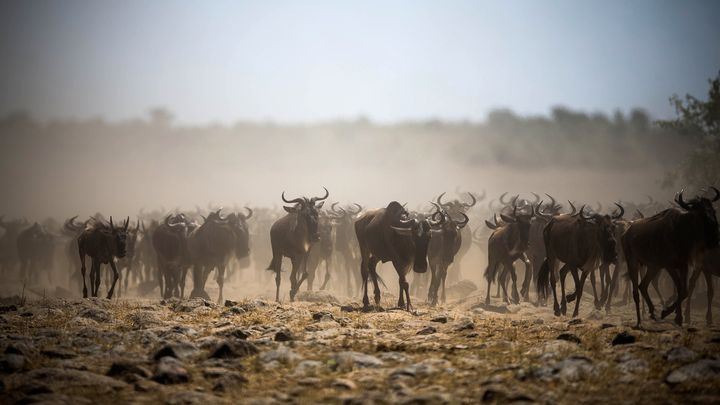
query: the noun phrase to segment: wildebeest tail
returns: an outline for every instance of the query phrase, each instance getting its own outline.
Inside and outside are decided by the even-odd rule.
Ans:
[[[498,263],[492,264],[489,263],[485,270],[484,275],[485,279],[489,282],[491,282],[495,281],[498,267],[500,267]]]
[[[546,257],[538,273],[536,282],[536,286],[538,294],[539,299],[543,300],[547,297],[548,293],[550,271],[549,264]]]

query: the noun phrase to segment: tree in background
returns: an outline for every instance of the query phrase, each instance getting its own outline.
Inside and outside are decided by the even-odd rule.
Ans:
[[[681,135],[692,139],[696,146],[675,170],[669,173],[663,181],[663,187],[670,188],[678,184],[699,189],[712,185],[717,185],[720,181],[720,71],[715,79],[709,80],[710,87],[707,101],[700,100],[690,95],[686,95],[684,100],[674,94],[670,99],[670,103],[676,108],[677,119],[657,122],[662,127],[671,129]]]

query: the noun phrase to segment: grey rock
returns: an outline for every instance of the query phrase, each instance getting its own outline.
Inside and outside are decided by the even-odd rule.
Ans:
[[[334,354],[332,358],[334,362],[335,368],[342,370],[351,370],[354,368],[376,368],[384,366],[384,362],[376,357],[368,354],[352,351],[346,351]]]
[[[423,328],[416,333],[418,335],[426,335],[433,334],[437,332],[437,330],[435,327],[431,326],[427,326]]]
[[[99,392],[107,394],[127,387],[126,383],[117,380],[113,378],[86,371],[75,370],[71,369],[47,368],[39,368],[26,373],[22,376],[25,381],[33,381],[52,386],[58,386],[64,389],[71,388],[87,388],[91,387]]]
[[[698,354],[695,352],[685,347],[681,346],[672,348],[667,351],[665,356],[668,361],[673,362],[681,362],[685,363],[694,361],[698,358]]]
[[[172,357],[180,359],[187,359],[193,356],[198,352],[198,348],[194,344],[187,342],[176,342],[174,343],[166,344],[156,351],[153,356],[154,361],[164,357]]]
[[[331,387],[349,390],[353,390],[357,388],[357,386],[352,380],[344,378],[336,378],[330,383]]]
[[[152,375],[149,369],[144,366],[142,362],[138,361],[124,360],[118,360],[113,362],[110,368],[106,374],[108,376],[123,379],[129,379],[134,381],[136,376],[143,378],[150,378]]]
[[[323,362],[314,360],[303,360],[297,364],[294,370],[293,375],[298,376],[314,376],[324,369],[325,369],[325,365]]]
[[[88,307],[80,310],[77,317],[89,319],[99,323],[105,323],[110,321],[111,317],[109,312],[103,309],[92,307]]]
[[[705,382],[709,381],[720,382],[720,360],[714,359],[703,359],[696,362],[683,366],[672,371],[668,374],[665,380],[668,384],[680,384],[692,382]]]
[[[237,339],[239,340],[227,340],[219,344],[213,351],[210,356],[210,358],[233,358],[244,357],[256,354],[260,351],[258,349],[254,344],[247,341]]]
[[[162,384],[176,384],[185,383],[190,381],[190,375],[182,362],[174,357],[165,356],[158,360],[155,368],[155,372],[152,377],[153,380]]]

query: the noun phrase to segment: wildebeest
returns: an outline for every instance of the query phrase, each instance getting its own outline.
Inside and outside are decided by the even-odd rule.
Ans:
[[[83,297],[87,298],[85,257],[90,255],[91,261],[91,270],[90,275],[91,295],[96,298],[100,284],[100,269],[102,264],[110,264],[113,272],[113,280],[112,285],[107,295],[108,299],[112,298],[113,292],[118,279],[119,275],[114,259],[126,256],[126,240],[129,223],[129,216],[121,228],[116,228],[113,223],[111,216],[107,224],[97,221],[91,226],[83,231],[78,238],[78,248],[81,265],[81,273],[83,280]]]
[[[617,256],[613,220],[622,217],[625,208],[618,205],[620,211],[613,216],[596,214],[585,216],[585,206],[575,215],[561,215],[553,217],[543,231],[546,250],[546,257],[538,274],[537,285],[538,292],[541,297],[547,297],[548,287],[552,288],[555,315],[566,314],[567,300],[565,292],[565,277],[568,271],[572,274],[576,287],[574,317],[578,315],[580,301],[587,276],[596,269],[599,265],[605,268],[617,260]],[[561,303],[558,303],[556,289],[556,264],[558,260],[564,263],[559,273],[562,294]],[[578,275],[578,270],[582,270],[582,277]]]
[[[48,275],[48,281],[52,284],[51,274],[54,251],[54,236],[36,222],[32,226],[21,231],[17,237],[17,252],[20,265],[20,275],[26,280],[32,283],[39,282],[39,274],[40,270],[45,270]]]
[[[720,247],[716,247],[705,252],[703,256],[702,263],[699,265],[696,264],[689,282],[688,297],[686,308],[686,313],[685,317],[689,320],[691,311],[691,300],[697,279],[701,272],[704,276],[707,292],[707,303],[706,322],[708,326],[712,324],[712,304],[714,293],[713,276],[720,277]]]
[[[234,258],[236,260],[230,262],[228,268],[225,280],[229,279],[241,269],[249,267],[250,245],[250,235],[247,220],[253,217],[253,210],[246,206],[247,214],[244,214],[238,211],[233,212],[227,215],[227,219],[235,237]]]
[[[470,199],[470,203],[464,203],[457,199],[446,202],[442,202],[442,198],[445,194],[444,192],[437,197],[436,203],[442,207],[452,218],[457,218],[468,213],[469,210],[476,205],[478,201],[482,201],[486,195],[484,191],[482,195],[476,196],[475,194],[468,192]],[[447,272],[450,274],[451,279],[456,281],[460,279],[460,263],[469,250],[472,244],[471,241],[472,236],[469,228],[464,227],[460,229],[461,239],[461,243],[459,249],[455,255],[455,259]]]
[[[270,236],[273,256],[267,269],[275,272],[276,288],[276,300],[279,301],[279,293],[281,277],[281,266],[283,257],[289,257],[293,266],[290,276],[291,285],[289,298],[293,301],[303,281],[307,278],[307,258],[313,244],[319,241],[318,211],[323,205],[329,194],[328,190],[323,187],[325,191],[324,197],[315,197],[309,198],[303,197],[287,200],[282,192],[282,200],[286,203],[295,205],[283,207],[287,214],[274,222],[270,230]]]
[[[152,233],[151,239],[157,262],[161,298],[179,297],[184,299],[184,289],[187,272],[191,264],[188,248],[188,235],[193,229],[190,223],[183,214],[167,215],[164,221],[156,227]]]
[[[335,229],[332,248],[336,258],[335,265],[336,268],[342,268],[346,283],[347,294],[351,296],[360,289],[361,280],[359,272],[356,271],[359,264],[359,251],[354,230],[354,223],[358,215],[364,208],[357,203],[353,204],[356,209],[336,207],[337,203],[333,203],[331,209],[336,217],[333,221],[335,224]],[[352,288],[354,283],[355,289]]]
[[[216,279],[219,290],[218,303],[223,301],[223,290],[226,267],[231,256],[235,252],[236,244],[235,233],[227,218],[223,218],[220,213],[221,209],[219,209],[202,218],[205,220],[201,225],[190,233],[188,239],[188,250],[192,264],[193,286],[190,297],[201,297],[209,300],[209,296],[204,289],[207,279],[212,271],[217,269]]]
[[[380,292],[376,267],[378,262],[392,262],[399,277],[399,292],[398,306],[411,310],[411,303],[408,284],[406,277],[411,267],[418,273],[425,273],[428,267],[427,252],[433,226],[437,225],[436,221],[425,219],[421,220],[409,219],[408,214],[401,204],[396,201],[392,201],[384,208],[369,211],[360,216],[355,223],[355,229],[361,253],[361,264],[360,269],[363,282],[363,304],[365,309],[369,309],[368,288],[368,278],[372,279],[374,286],[374,296],[375,304],[379,306],[380,298]]]
[[[17,247],[16,243],[18,235],[22,229],[26,228],[29,222],[25,219],[20,220],[4,221],[2,216],[0,216],[0,227],[4,228],[4,233],[0,239],[0,268],[3,274],[7,274],[15,271],[19,262],[17,252]]]
[[[136,227],[128,229],[126,241],[126,256],[118,260],[116,264],[119,272],[120,272],[121,282],[118,291],[118,297],[120,297],[124,289],[125,294],[127,294],[131,273],[134,265],[137,266],[136,255],[136,249],[140,228],[140,220],[138,219]]]
[[[493,231],[488,240],[488,264],[484,274],[488,284],[487,293],[485,303],[489,306],[491,285],[498,275],[498,270],[502,265],[503,273],[508,272],[511,276],[513,285],[512,298],[513,302],[519,302],[519,294],[517,288],[517,277],[513,263],[520,258],[525,264],[526,272],[532,272],[531,264],[525,254],[528,247],[529,239],[530,221],[534,215],[534,206],[531,206],[531,213],[518,212],[517,198],[514,198],[512,203],[514,207],[511,214],[500,213],[505,225],[492,224],[486,221],[486,223]],[[509,301],[503,276],[499,282],[502,287],[505,301]]]
[[[456,220],[449,213],[436,204],[437,211],[430,218],[437,222],[438,226],[437,232],[434,232],[429,244],[428,251],[428,259],[431,270],[431,282],[428,294],[428,299],[433,306],[437,304],[438,300],[438,291],[442,286],[442,292],[440,298],[441,302],[445,302],[446,298],[445,293],[445,283],[449,266],[454,262],[455,258],[459,251],[463,240],[461,232],[469,222],[469,218],[462,212],[457,213],[456,215],[462,216],[463,220]]]
[[[325,263],[325,274],[323,282],[320,289],[324,291],[330,279],[331,274],[333,251],[333,228],[332,221],[337,218],[326,212],[321,212],[318,219],[318,226],[319,240],[311,246],[307,259],[306,272],[307,270],[307,287],[308,291],[312,291],[317,270],[321,263]]]
[[[676,195],[675,201],[684,211],[673,208],[667,209],[655,215],[633,222],[622,237],[622,243],[628,267],[628,273],[632,286],[637,318],[637,326],[640,327],[641,319],[639,300],[639,291],[648,305],[651,318],[655,320],[654,307],[647,292],[648,284],[662,268],[666,269],[675,284],[677,296],[674,302],[662,311],[661,318],[665,317],[675,310],[676,314],[675,321],[680,326],[683,320],[681,308],[682,302],[687,296],[688,265],[692,261],[699,264],[703,253],[718,246],[718,225],[715,210],[712,203],[720,199],[720,191],[712,186],[715,196],[711,199],[698,196],[687,202],[683,200],[683,190]],[[639,266],[647,266],[647,272],[638,286],[638,276]]]
[[[67,238],[64,250],[68,266],[68,271],[67,273],[70,277],[70,284],[77,282],[79,289],[79,284],[81,283],[80,276],[78,252],[78,238],[85,229],[89,221],[89,219],[83,223],[76,222],[77,215],[66,220],[61,229],[62,235]]]

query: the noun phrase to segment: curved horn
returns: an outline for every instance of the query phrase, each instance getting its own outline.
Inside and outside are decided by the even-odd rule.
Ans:
[[[470,208],[474,206],[477,202],[477,200],[473,193],[468,192],[469,195],[472,200],[472,202],[468,204],[464,203],[462,203],[463,206],[467,208]]]
[[[554,207],[553,208],[557,205],[556,202],[555,198],[550,195],[546,193],[545,194],[551,201],[550,206]]]
[[[250,208],[246,206],[244,207],[248,212],[248,213],[245,217],[246,220],[251,218],[253,215],[253,210]]]
[[[505,213],[501,213],[500,216],[503,221],[507,223],[514,223],[515,221],[515,219],[509,216],[504,214]]]
[[[539,195],[533,192],[530,193],[534,196],[535,200],[532,204],[534,205],[538,203],[541,200]]]
[[[314,197],[309,200],[313,203],[318,201],[322,201],[328,198],[329,196],[329,191],[326,189],[328,188],[323,187],[323,188],[325,191],[325,195],[322,197]]]
[[[625,210],[623,206],[618,203],[614,203],[619,209],[619,210],[618,214],[616,214],[612,215],[612,219],[616,219],[615,220],[622,218],[625,212]]]
[[[599,201],[595,202],[597,203],[597,208],[595,212],[598,213],[600,213],[601,212],[603,207],[601,203]]]
[[[636,216],[641,219],[645,218],[644,214],[638,209],[636,209]]]
[[[490,229],[495,230],[498,228],[498,225],[494,224],[487,220],[485,220],[485,222],[486,226]],[[474,233],[473,236],[475,236]],[[479,227],[478,228],[479,230]],[[476,231],[477,233],[477,230]]]
[[[623,206],[617,203],[613,203],[619,207],[620,209],[620,211],[616,214],[612,216],[612,219],[618,219],[622,218],[623,215],[625,215],[625,208],[623,208]]]
[[[579,213],[580,217],[585,220],[590,220],[594,218],[594,215],[592,215],[588,217],[586,217],[584,213],[585,207],[585,205],[583,205]]]
[[[570,211],[569,215],[574,216],[576,215],[577,210],[576,208],[570,200],[568,200],[568,202],[571,208],[571,213]]]
[[[128,231],[127,230],[129,226],[130,220],[129,215],[124,223],[124,231]]]
[[[350,211],[352,215],[356,215],[363,211],[363,207],[359,204],[355,203],[352,204],[357,207],[357,211],[355,212]]]
[[[432,214],[431,218],[433,221],[441,221],[437,223],[444,223],[445,221],[445,216],[442,210],[441,206],[431,201],[430,202],[434,207],[435,205],[436,211]],[[440,219],[436,220],[435,217],[440,214]]]
[[[719,200],[720,200],[720,190],[713,186],[709,187],[715,192],[715,196],[711,199],[711,202],[715,202]]]
[[[445,195],[445,191],[438,196],[436,200],[437,204],[441,206],[445,205],[447,205],[441,202],[442,197]]]
[[[541,207],[543,202],[541,199],[541,201],[532,207],[532,212],[534,216],[549,219],[551,219],[553,216],[549,214],[544,213],[541,209]]]
[[[457,225],[458,228],[462,228],[466,226],[469,222],[469,217],[463,213],[461,211],[460,216],[461,214],[464,218],[465,219],[461,222],[458,222]]]
[[[111,230],[115,229],[114,228],[114,226],[112,216],[110,216],[110,218],[109,222]]]
[[[287,200],[284,196],[284,192],[283,190],[281,197],[284,202],[289,204],[298,203],[302,204],[304,201],[301,197],[290,200]]]
[[[688,204],[683,200],[683,196],[684,190],[681,190],[676,197],[676,202],[684,209],[689,210],[690,208]]]
[[[337,207],[339,203],[340,202],[333,202],[331,205],[331,210],[332,212],[337,214],[341,214],[341,212],[337,210],[336,206]]]
[[[508,205],[509,203],[504,200],[504,198],[507,194],[507,192],[504,192],[499,198],[500,203],[504,205]]]

